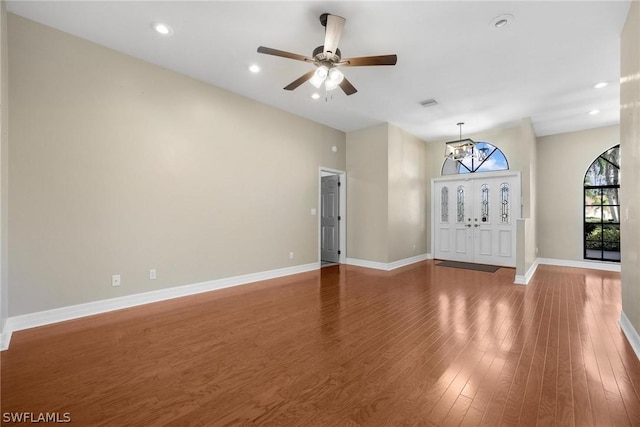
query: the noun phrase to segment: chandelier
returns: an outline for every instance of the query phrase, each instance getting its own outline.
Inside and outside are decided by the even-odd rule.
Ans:
[[[482,161],[486,156],[485,150],[479,150],[476,146],[476,142],[469,138],[462,139],[462,127],[465,122],[460,122],[456,124],[459,126],[459,139],[454,141],[446,142],[445,153],[445,157],[454,161],[461,161],[467,159],[473,159]]]

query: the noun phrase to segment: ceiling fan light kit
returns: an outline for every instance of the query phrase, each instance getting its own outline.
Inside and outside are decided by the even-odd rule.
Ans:
[[[327,13],[323,13],[320,17],[320,22],[325,28],[325,37],[324,44],[314,49],[311,57],[261,46],[256,50],[260,53],[313,63],[317,69],[308,72],[283,88],[287,90],[293,90],[308,81],[316,88],[320,88],[324,84],[326,91],[332,91],[339,86],[346,95],[351,95],[357,92],[356,88],[346,79],[344,75],[337,67],[395,65],[397,61],[397,55],[385,55],[342,59],[340,50],[338,46],[345,23],[345,18]]]
[[[325,81],[325,86],[328,91],[334,90],[344,79],[344,75],[340,71],[334,68],[329,71],[327,79]]]
[[[309,81],[314,87],[319,88],[325,80],[328,74],[328,70],[326,66],[321,66],[317,68],[312,77]]]

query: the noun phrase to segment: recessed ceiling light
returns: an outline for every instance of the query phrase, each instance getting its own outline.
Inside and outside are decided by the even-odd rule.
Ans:
[[[252,73],[256,73],[260,72],[260,67],[257,65],[253,64],[248,68]]]
[[[152,28],[158,33],[162,35],[169,35],[173,34],[173,30],[169,25],[159,22],[155,22],[152,24]]]
[[[606,82],[600,82],[596,84],[595,83],[594,88],[598,89],[606,87],[609,84]]]
[[[595,109],[588,112],[590,113],[587,114],[592,115],[596,115],[600,113],[600,110]]]
[[[504,28],[513,22],[514,18],[514,16],[510,14],[504,14],[494,18],[491,22],[491,27],[498,29]]]
[[[321,96],[317,93],[313,93],[311,96],[312,99],[319,99],[320,97]]]

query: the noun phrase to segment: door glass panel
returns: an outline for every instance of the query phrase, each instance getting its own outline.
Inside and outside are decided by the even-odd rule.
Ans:
[[[443,223],[447,223],[448,221],[448,187],[443,187],[441,190],[441,222]]]
[[[501,219],[501,223],[510,223],[509,196],[510,198],[509,191],[509,183],[503,183],[500,185]]]
[[[481,222],[485,223],[489,222],[489,187],[486,183],[481,186]]]
[[[464,221],[464,187],[462,186],[458,186],[457,191],[457,223],[463,223]]]

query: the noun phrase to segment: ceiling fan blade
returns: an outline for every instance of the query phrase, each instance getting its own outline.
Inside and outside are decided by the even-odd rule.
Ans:
[[[367,66],[390,65],[396,65],[397,59],[397,55],[384,55],[364,57],[360,57],[343,59],[338,65],[343,66]]]
[[[276,56],[307,62],[313,62],[313,59],[305,56],[293,53],[261,46],[257,50],[258,53],[261,53]]]
[[[343,79],[339,85],[346,95],[351,95],[357,92],[357,89],[345,78],[343,78]]]
[[[305,74],[288,85],[283,88],[286,90],[293,90],[312,78],[316,70],[314,69]]]
[[[345,22],[345,18],[336,15],[332,15],[328,14],[325,29],[324,53],[331,52],[332,54],[336,53],[336,50],[341,37]]]

